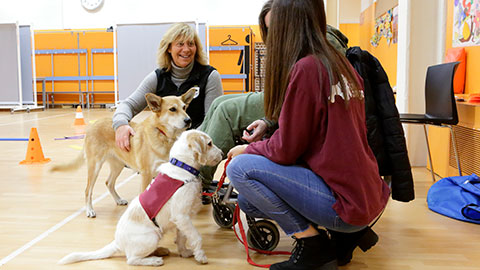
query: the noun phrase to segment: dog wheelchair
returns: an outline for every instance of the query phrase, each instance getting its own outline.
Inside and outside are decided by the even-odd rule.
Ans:
[[[222,228],[232,228],[239,241],[244,245],[247,255],[247,260],[251,265],[263,267],[269,267],[269,265],[258,265],[251,260],[248,250],[251,249],[263,254],[278,255],[290,255],[290,252],[282,251],[273,251],[278,245],[280,238],[280,234],[276,224],[266,219],[260,218],[256,219],[246,214],[246,219],[248,227],[246,235],[240,217],[240,209],[238,205],[237,194],[232,183],[224,183],[226,176],[226,170],[229,160],[225,164],[223,173],[220,181],[213,181],[212,185],[215,186],[215,191],[209,194],[212,198],[212,205],[213,209],[212,214],[215,222]],[[334,244],[338,258],[337,262],[339,266],[347,265],[352,259],[353,250],[358,246],[365,252],[377,243],[379,237],[371,228],[379,219],[383,211],[374,221],[365,228],[358,232],[352,233],[346,235],[335,231],[327,230]],[[234,227],[238,221],[239,228],[242,239],[238,235]]]
[[[220,181],[213,181],[212,185],[216,187],[216,192],[212,192],[212,204],[213,210],[212,212],[213,218],[217,225],[223,228],[232,228],[240,218],[239,215],[235,217],[235,210],[238,206],[237,199],[237,195],[234,191],[234,187],[232,183],[224,183],[225,171],[224,172]],[[249,246],[257,250],[264,251],[273,251],[277,246],[280,239],[280,234],[276,225],[272,222],[266,219],[256,219],[247,215],[246,218],[248,229],[246,233],[246,240]],[[228,160],[225,165],[225,170],[228,165]]]

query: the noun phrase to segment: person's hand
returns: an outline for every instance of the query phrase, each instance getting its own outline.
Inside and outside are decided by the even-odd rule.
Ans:
[[[240,145],[236,146],[231,149],[230,150],[227,154],[227,158],[229,159],[233,158],[238,155],[242,154],[244,152],[248,145],[244,144],[246,145]]]
[[[266,133],[268,128],[267,124],[262,120],[257,120],[255,121],[249,125],[243,133],[242,139],[250,143],[253,142],[261,140]],[[251,134],[248,132],[249,130]]]
[[[117,147],[124,151],[130,151],[130,136],[134,136],[135,132],[131,126],[127,125],[123,125],[119,127],[118,127],[115,133],[115,140]]]

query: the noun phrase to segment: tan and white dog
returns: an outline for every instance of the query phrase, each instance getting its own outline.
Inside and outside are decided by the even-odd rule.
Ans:
[[[130,151],[123,151],[115,145],[115,132],[112,126],[112,118],[107,118],[99,120],[87,128],[83,152],[74,160],[68,163],[53,166],[49,171],[71,171],[79,168],[86,159],[88,168],[88,180],[85,192],[86,208],[86,216],[92,218],[96,217],[92,202],[92,195],[94,186],[103,163],[107,161],[110,166],[110,173],[106,182],[108,190],[118,205],[127,205],[127,201],[121,198],[115,190],[115,182],[125,165],[139,172],[142,178],[141,192],[145,189],[156,174],[156,170],[160,164],[167,161],[170,149],[179,135],[191,125],[191,119],[186,112],[187,107],[194,97],[195,90],[194,87],[181,96],[172,96],[160,97],[150,93],[144,95],[152,114],[139,124],[133,122],[129,123],[135,131],[135,136],[130,138]]]
[[[195,260],[201,263],[207,263],[207,258],[202,248],[202,238],[192,223],[191,218],[201,207],[201,182],[195,175],[185,169],[168,162],[160,165],[159,172],[165,174],[169,177],[183,182],[181,187],[177,189],[152,221],[142,206],[141,195],[136,197],[129,206],[118,222],[114,239],[111,243],[96,251],[90,252],[77,252],[69,254],[57,263],[64,264],[80,261],[102,259],[124,254],[129,265],[138,265],[159,266],[163,264],[163,258],[152,254],[158,253],[158,245],[164,233],[169,229],[177,228],[176,242],[180,256],[185,257],[194,256]],[[203,165],[214,166],[222,160],[222,151],[213,144],[211,138],[203,132],[195,130],[183,132],[171,149],[169,156],[197,170]]]

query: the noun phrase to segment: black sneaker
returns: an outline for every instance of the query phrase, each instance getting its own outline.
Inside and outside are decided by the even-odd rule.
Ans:
[[[344,233],[328,230],[331,236],[332,240],[335,245],[336,254],[337,254],[338,265],[343,266],[347,264],[352,260],[353,252],[356,247],[360,247],[363,252],[365,252],[375,245],[379,239],[378,235],[374,232],[370,226],[367,226],[366,228],[358,232],[350,233]]]

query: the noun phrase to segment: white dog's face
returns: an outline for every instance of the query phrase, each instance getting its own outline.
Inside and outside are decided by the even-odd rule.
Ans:
[[[214,166],[218,164],[223,158],[222,151],[217,147],[213,144],[212,140],[206,133],[196,130],[190,130],[182,133],[171,149],[171,152],[170,156],[182,160],[182,156],[184,160],[193,158],[195,162],[202,166]]]

